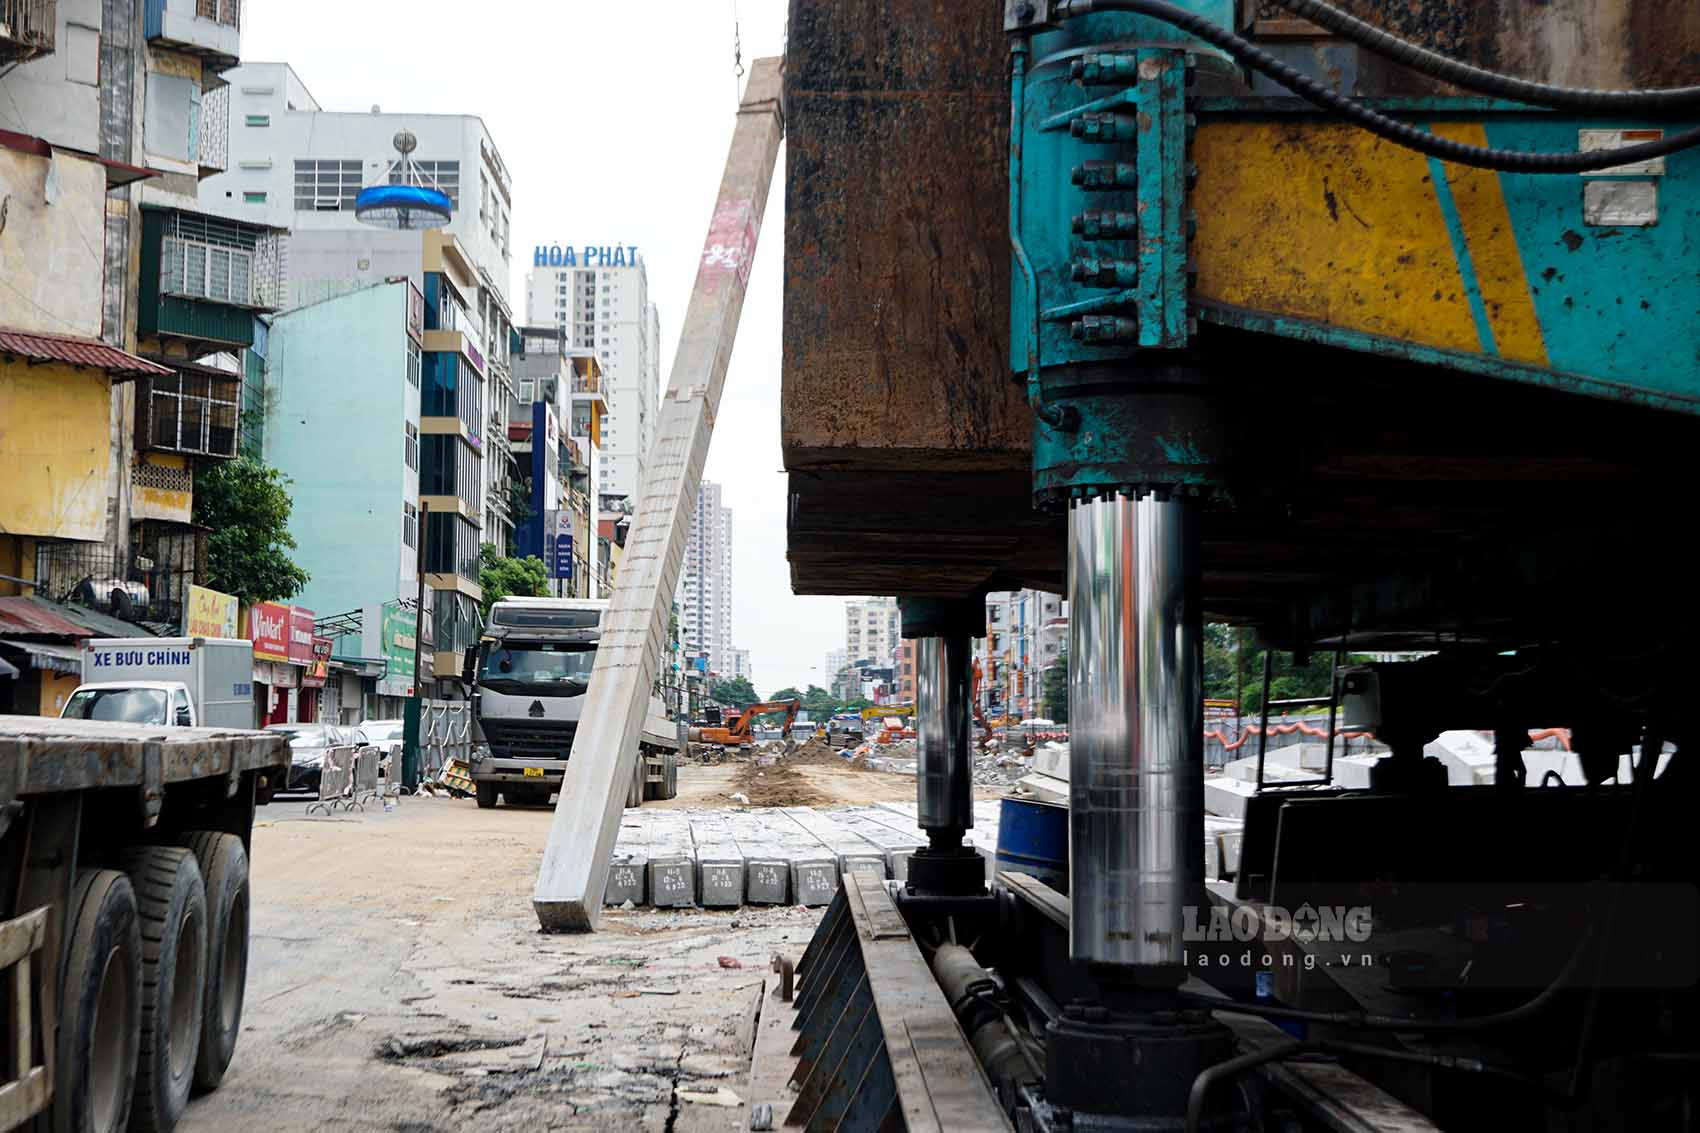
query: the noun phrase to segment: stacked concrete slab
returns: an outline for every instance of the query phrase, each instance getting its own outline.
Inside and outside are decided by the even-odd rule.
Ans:
[[[749,904],[827,905],[836,893],[843,871],[864,871],[885,879],[906,879],[908,855],[928,841],[917,825],[913,803],[826,809],[807,807],[730,809],[629,809],[624,812],[610,866],[606,904],[674,908],[685,907],[726,908]],[[987,862],[987,876],[991,875],[997,837],[998,803],[979,801],[970,840]]]

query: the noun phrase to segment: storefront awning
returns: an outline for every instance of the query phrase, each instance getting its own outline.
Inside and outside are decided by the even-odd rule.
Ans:
[[[0,679],[15,679],[20,675],[19,670],[2,657],[0,657]]]
[[[81,675],[82,649],[74,645],[9,638],[0,638],[0,644],[19,650],[28,655],[33,668],[72,675]]]

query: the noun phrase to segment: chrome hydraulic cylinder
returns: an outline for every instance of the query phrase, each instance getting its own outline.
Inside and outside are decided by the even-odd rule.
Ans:
[[[1069,514],[1071,804],[1070,825],[1071,956],[1085,963],[1136,968],[1135,980],[1148,984],[1178,983],[1184,973],[1183,908],[1202,892],[1202,627],[1199,604],[1197,506],[1188,501],[1113,493],[1073,502]]]

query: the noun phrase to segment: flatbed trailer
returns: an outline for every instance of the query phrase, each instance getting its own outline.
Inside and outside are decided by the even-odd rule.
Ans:
[[[216,1087],[228,1065],[240,1030],[249,925],[248,855],[258,777],[288,765],[288,740],[278,734],[232,729],[161,727],[107,722],[0,716],[0,936],[0,985],[6,988],[6,1016],[0,1046],[0,1131],[50,1113],[54,1128],[107,1133],[128,1127],[165,1131],[175,1126],[191,1091]]]

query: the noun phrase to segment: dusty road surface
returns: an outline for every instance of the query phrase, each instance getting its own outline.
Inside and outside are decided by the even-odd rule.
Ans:
[[[400,1131],[573,1129],[728,1130],[742,1127],[742,1109],[713,1104],[743,1094],[756,1005],[769,958],[776,950],[799,955],[821,911],[790,908],[708,911],[609,910],[599,934],[547,937],[539,932],[529,902],[551,812],[544,809],[477,810],[472,801],[410,797],[390,812],[369,804],[365,813],[306,816],[300,803],[277,803],[259,811],[252,852],[252,941],[242,1035],[222,1088],[193,1102],[180,1129],[190,1133],[339,1129]]]

